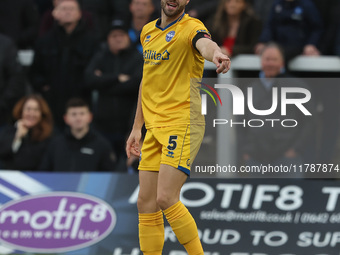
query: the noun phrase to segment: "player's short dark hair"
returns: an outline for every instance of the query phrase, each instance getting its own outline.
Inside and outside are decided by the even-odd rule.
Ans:
[[[88,102],[85,100],[81,98],[79,98],[75,97],[77,98],[72,98],[68,100],[65,106],[65,112],[69,111],[68,110],[68,109],[78,107],[85,107],[89,109],[90,111],[90,106]]]

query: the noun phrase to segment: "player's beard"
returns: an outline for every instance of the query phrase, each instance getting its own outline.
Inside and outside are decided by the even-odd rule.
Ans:
[[[184,10],[186,6],[186,4],[180,5],[181,4],[177,1],[162,0],[161,3],[161,5],[162,9],[166,16],[171,17],[175,17],[182,13]],[[177,5],[177,9],[173,11],[168,11],[167,7],[167,3],[176,3]]]

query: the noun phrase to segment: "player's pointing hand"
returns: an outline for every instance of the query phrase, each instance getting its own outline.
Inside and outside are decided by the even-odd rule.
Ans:
[[[217,67],[216,72],[219,73],[227,73],[230,68],[230,64],[231,64],[230,58],[226,55],[217,50],[214,53],[214,55],[212,61],[216,66]]]

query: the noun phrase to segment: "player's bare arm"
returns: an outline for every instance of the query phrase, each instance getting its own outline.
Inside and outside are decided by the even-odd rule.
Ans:
[[[207,38],[200,38],[196,43],[196,47],[204,58],[209,61],[213,62],[216,66],[217,67],[216,72],[219,73],[225,73],[230,69],[230,65],[231,63],[230,58],[226,55],[222,53],[220,47],[213,41]]]
[[[126,149],[127,157],[130,158],[131,154],[132,154],[138,157],[140,154],[140,148],[139,144],[141,139],[141,130],[144,124],[144,119],[142,109],[141,99],[142,81],[141,81],[140,85],[136,112],[133,126],[132,130],[126,144]]]

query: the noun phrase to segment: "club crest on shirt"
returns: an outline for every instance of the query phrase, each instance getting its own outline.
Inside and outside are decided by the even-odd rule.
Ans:
[[[175,31],[171,31],[167,33],[166,37],[166,41],[169,42],[170,42],[175,35]]]

